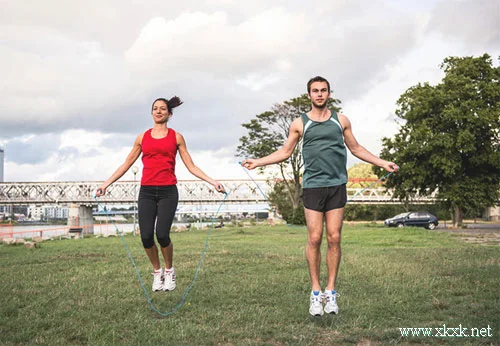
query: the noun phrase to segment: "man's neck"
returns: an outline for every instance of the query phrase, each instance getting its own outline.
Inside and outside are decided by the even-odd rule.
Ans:
[[[321,108],[315,107],[313,104],[311,110],[308,114],[311,118],[318,119],[325,119],[330,117],[332,115],[331,114],[329,110],[326,106]]]

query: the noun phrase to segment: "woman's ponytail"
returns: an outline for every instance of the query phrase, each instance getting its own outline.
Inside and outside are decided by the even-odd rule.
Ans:
[[[167,106],[170,113],[172,114],[173,112],[172,113],[173,108],[175,108],[183,104],[183,102],[179,97],[175,96],[168,100],[167,102]]]
[[[164,98],[159,98],[154,101],[152,105],[152,112],[153,110],[154,104],[158,101],[162,101],[166,103],[168,112],[171,114],[173,114],[173,108],[175,108],[183,104],[183,102],[179,97],[175,96],[168,100]]]

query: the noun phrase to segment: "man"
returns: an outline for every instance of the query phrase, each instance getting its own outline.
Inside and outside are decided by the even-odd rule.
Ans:
[[[330,84],[325,78],[318,76],[309,80],[307,84],[308,97],[311,101],[312,110],[303,114],[292,122],[287,140],[282,148],[265,157],[257,159],[247,159],[241,162],[244,168],[251,169],[280,162],[289,158],[302,138],[302,154],[304,162],[303,185],[303,201],[308,232],[308,240],[306,248],[306,255],[312,287],[309,313],[314,316],[323,315],[323,312],[338,314],[337,294],[335,285],[341,257],[340,239],[345,205],[347,201],[346,185],[347,181],[346,163],[347,159],[346,145],[354,156],[366,162],[379,166],[390,172],[398,171],[398,166],[394,163],[380,159],[358,143],[352,132],[351,124],[347,116],[327,109],[327,102],[330,96]],[[328,273],[328,281],[323,294],[319,280],[320,264],[321,259],[320,248],[322,240],[324,223],[326,224],[327,248],[326,261]],[[326,302],[323,308],[323,296]]]

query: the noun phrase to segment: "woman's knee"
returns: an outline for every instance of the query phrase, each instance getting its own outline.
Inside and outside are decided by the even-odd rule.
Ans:
[[[141,235],[141,239],[143,246],[145,249],[149,249],[153,247],[154,245],[154,237],[145,237]]]
[[[159,243],[161,247],[168,247],[170,245],[171,241],[170,236],[167,234],[166,236],[162,236],[157,234],[157,238],[158,242]]]

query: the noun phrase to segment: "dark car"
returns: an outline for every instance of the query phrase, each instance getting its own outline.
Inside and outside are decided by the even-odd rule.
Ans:
[[[385,226],[395,227],[414,226],[424,227],[431,230],[435,229],[438,224],[438,220],[436,216],[428,212],[406,212],[385,220]]]

